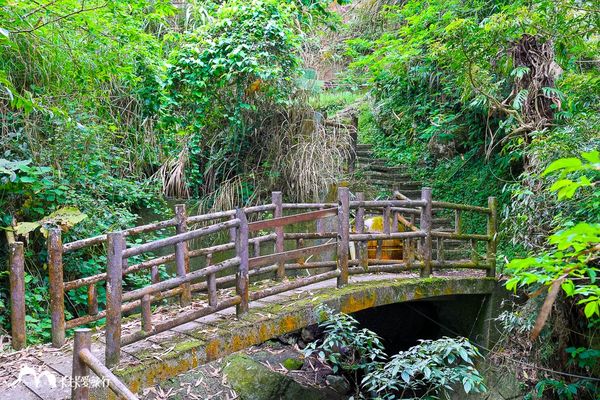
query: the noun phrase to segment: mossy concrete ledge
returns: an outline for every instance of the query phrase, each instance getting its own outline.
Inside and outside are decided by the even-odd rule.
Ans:
[[[465,278],[389,279],[355,283],[339,289],[327,288],[295,293],[288,298],[278,298],[270,304],[251,304],[250,312],[238,320],[232,315],[218,319],[201,319],[188,330],[180,330],[175,334],[166,335],[162,334],[155,337],[153,346],[148,342],[136,344],[134,349],[125,349],[139,361],[116,369],[115,374],[125,382],[133,391],[139,391],[194,368],[204,363],[209,362],[284,334],[289,333],[318,322],[316,307],[324,303],[335,310],[347,313],[351,313],[374,307],[403,302],[455,295],[491,295],[498,281],[493,278],[470,277]],[[95,399],[116,398],[111,394],[104,391],[97,391],[91,395]],[[157,339],[160,346],[156,346]]]

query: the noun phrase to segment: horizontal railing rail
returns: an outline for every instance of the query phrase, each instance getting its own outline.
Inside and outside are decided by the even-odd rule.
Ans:
[[[283,227],[292,224],[306,222],[321,218],[329,217],[337,215],[337,208],[330,208],[326,209],[293,215],[254,222],[249,224],[249,230],[250,232],[279,227]]]
[[[129,236],[158,231],[162,229],[178,226],[176,218],[166,220],[157,222],[130,228],[122,230],[124,236]],[[63,244],[63,254],[65,254],[87,247],[104,243],[107,241],[107,235],[103,234],[94,237],[82,239],[72,242]],[[235,215],[235,210],[217,212],[188,217],[188,224],[196,224],[230,217]],[[247,215],[260,212],[273,210],[276,206],[272,204],[249,207],[243,209]]]

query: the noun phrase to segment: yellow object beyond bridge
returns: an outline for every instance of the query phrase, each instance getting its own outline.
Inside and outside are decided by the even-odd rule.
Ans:
[[[52,304],[52,339],[55,350],[25,349],[5,357],[5,364],[18,380],[3,392],[3,398],[25,400],[29,399],[110,398],[117,394],[133,399],[136,392],[222,356],[317,323],[316,307],[325,304],[336,310],[348,313],[399,303],[464,295],[489,296],[495,287],[496,201],[491,197],[487,207],[482,207],[433,201],[430,189],[424,187],[420,200],[401,199],[366,201],[360,193],[352,196],[347,188],[340,188],[336,203],[284,203],[280,192],[274,193],[270,204],[188,217],[184,206],[177,206],[174,219],[63,244],[58,229],[50,232],[48,247]],[[107,270],[96,275],[64,278],[63,256],[87,246],[106,246]],[[91,372],[110,382],[110,387],[51,388],[39,385],[32,376],[20,376],[16,367],[23,355],[31,353],[31,367],[74,380],[89,377]],[[88,296],[88,313],[67,320],[64,301],[66,291],[85,290]],[[474,221],[487,220],[482,232],[466,233],[462,230],[464,213],[482,216]],[[67,330],[80,328],[104,319],[106,323],[94,332],[77,331],[74,345],[65,346]],[[133,240],[134,236],[167,229],[174,229],[173,235],[148,241]],[[11,271],[20,272],[22,260],[18,243],[12,248]],[[451,228],[435,226],[436,216],[454,216],[455,226]],[[129,277],[149,276],[147,285],[131,288]],[[13,330],[18,329],[25,315],[15,315]],[[16,300],[23,295],[16,286],[11,295]],[[26,332],[12,332],[20,337]]]

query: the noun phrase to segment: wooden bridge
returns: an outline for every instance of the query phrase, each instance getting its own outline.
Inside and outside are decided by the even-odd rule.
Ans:
[[[91,350],[91,332],[79,331],[76,336],[74,355],[62,353],[54,360],[50,357],[36,357],[41,364],[67,375],[86,376],[89,368],[110,382],[112,390],[128,398],[136,398],[103,364],[118,372],[162,336],[177,334],[194,339],[194,346],[176,352],[182,357],[173,368],[143,379],[131,380],[130,372],[118,374],[135,391],[210,360],[315,322],[309,311],[316,303],[330,301],[328,297],[313,296],[295,312],[304,316],[286,320],[288,313],[275,308],[291,298],[299,301],[309,293],[334,293],[338,310],[351,312],[392,302],[451,294],[489,293],[495,275],[497,202],[491,197],[486,207],[433,201],[431,189],[423,188],[420,200],[401,199],[366,201],[361,193],[351,198],[348,188],[339,188],[337,203],[284,203],[280,192],[273,193],[271,204],[187,217],[184,205],[177,205],[173,219],[63,244],[60,229],[51,229],[48,241],[48,264],[51,298],[52,346],[65,349],[66,332],[105,319],[104,327],[98,332],[95,352]],[[20,348],[25,344],[24,269],[23,244],[14,242],[11,246],[11,293],[13,346]],[[65,281],[63,260],[68,254],[90,246],[106,248],[107,272]],[[226,333],[222,331],[216,342],[188,332],[223,316],[232,317],[230,310],[234,310],[237,321],[252,321],[256,332],[245,340],[231,335],[229,347],[223,344]],[[67,320],[65,310],[65,293],[83,290],[87,293],[88,307],[86,314]],[[488,221],[483,232],[465,233],[462,228],[465,214],[480,214]],[[468,258],[448,260],[444,244],[447,240],[464,243],[471,250]],[[401,242],[402,258],[382,260],[382,243],[385,239]],[[434,212],[454,213],[455,226],[451,232],[434,227]],[[19,400],[30,398],[66,398],[41,394],[25,382],[21,382]],[[139,243],[135,236],[173,228],[171,236]],[[364,220],[374,215],[382,216],[382,232],[365,231]],[[85,399],[89,397],[89,387],[76,387],[72,398]],[[451,276],[455,279],[414,280],[410,274],[416,272],[420,278],[447,277],[450,270],[462,272]],[[158,267],[173,264],[173,275],[167,277]],[[368,258],[368,243],[375,243],[376,258]],[[105,293],[105,310],[99,308],[99,295]],[[283,229],[301,224],[302,232]],[[134,289],[128,279],[136,276],[138,283]],[[255,307],[266,311],[258,316],[252,312]],[[266,323],[265,314],[279,321]],[[149,283],[140,287],[139,281],[145,277]],[[25,397],[28,389],[38,397]],[[171,247],[174,252],[158,253]],[[480,270],[482,274],[463,272]],[[199,268],[191,268],[199,260]]]

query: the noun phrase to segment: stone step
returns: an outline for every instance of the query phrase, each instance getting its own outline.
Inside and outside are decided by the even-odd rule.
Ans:
[[[411,171],[406,168],[402,166],[392,166],[377,164],[367,164],[367,168],[373,171],[383,172],[404,173],[408,173]]]
[[[368,178],[368,182],[374,185],[381,186],[388,188],[392,191],[397,190],[398,186],[397,182],[393,181],[377,179],[371,179],[373,178],[369,179]]]
[[[380,171],[368,169],[364,171],[372,177],[377,178],[387,179],[391,178],[410,183],[415,183],[420,184],[423,182],[415,180],[410,174],[403,171]]]
[[[396,178],[387,178],[365,175],[365,179],[371,182],[375,182],[381,185],[388,185],[401,192],[404,190],[420,190],[424,187],[420,182],[416,182],[406,181],[404,179]]]
[[[368,150],[372,149],[373,145],[372,144],[368,144],[360,143],[356,145],[357,150]]]
[[[420,189],[424,186],[422,182],[418,181],[414,181],[410,180],[408,176],[404,174],[388,174],[376,172],[368,172],[363,175],[370,179],[380,181],[384,181],[393,182],[397,184],[400,188],[413,189]]]
[[[406,187],[402,186],[402,183],[391,181],[382,180],[368,179],[367,183],[388,189],[390,190],[390,198],[392,198],[393,193],[398,191],[411,199],[414,199],[410,196],[416,196],[418,193],[418,198],[421,199],[421,188],[418,186],[410,187]]]
[[[373,160],[376,160],[377,158],[373,152],[369,150],[368,151],[364,150],[360,150],[356,152],[356,159],[365,162],[369,162]]]
[[[387,165],[387,160],[382,159],[374,157],[367,156],[359,154],[357,154],[357,162],[367,164],[374,164]]]
[[[401,167],[390,167],[386,165],[379,163],[361,163],[363,164],[358,164],[360,167],[362,169],[374,172],[388,173],[392,173],[404,175],[409,175],[412,171],[406,169]],[[411,174],[409,181],[414,179]]]
[[[369,171],[365,173],[365,177],[375,180],[391,182],[394,182],[401,185],[410,186],[415,186],[421,189],[423,184],[422,182],[414,181],[410,175],[406,174],[399,173],[389,174],[385,174],[377,173],[373,171]]]
[[[418,190],[404,190],[400,191],[402,194],[412,200],[420,200],[421,198],[421,191],[420,189]],[[388,187],[391,187],[392,191],[396,191],[398,190],[397,185],[390,184]]]
[[[393,167],[391,168],[386,166],[378,165],[369,165],[363,168],[364,170],[369,172],[374,175],[386,176],[390,176],[399,175],[404,177],[407,176],[411,179],[405,179],[411,181],[416,181],[416,180],[409,171],[401,167]]]

